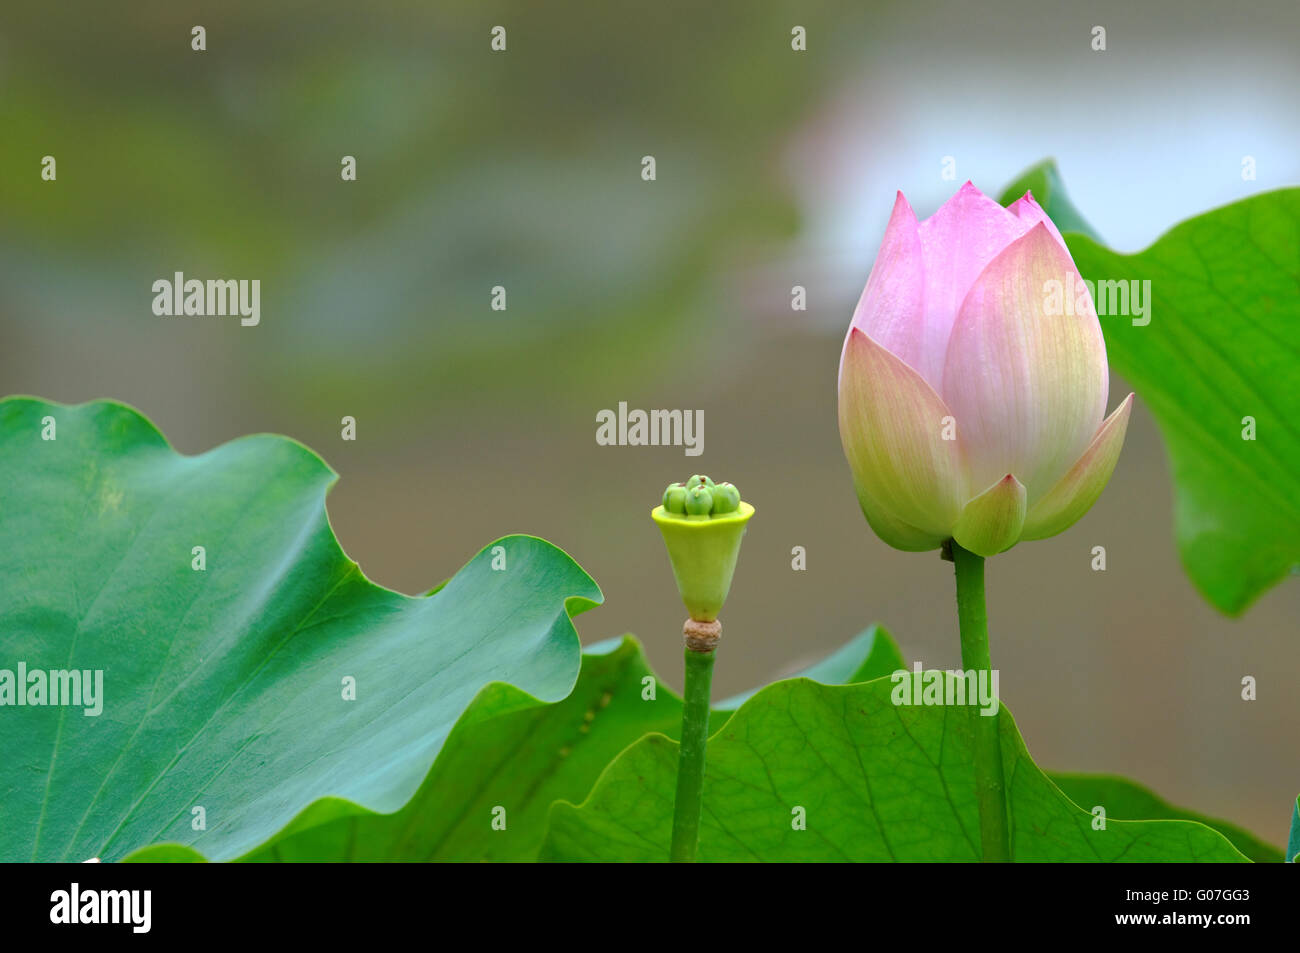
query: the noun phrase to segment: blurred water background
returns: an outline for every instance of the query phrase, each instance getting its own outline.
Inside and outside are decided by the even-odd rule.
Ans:
[[[1075,203],[1110,245],[1136,251],[1185,216],[1299,179],[1300,7],[1288,0],[1207,7],[1162,3],[438,3],[8,4],[0,17],[0,390],[72,402],[112,396],[145,411],[181,452],[196,453],[248,432],[285,432],[319,451],[341,476],[328,505],[341,544],[373,580],[411,594],[429,589],[497,536],[522,531],[555,540],[595,576],[608,601],[578,621],[585,642],[634,631],[668,682],[679,683],[682,611],[650,512],[665,484],[701,471],[736,482],[756,509],[727,611],[716,690],[722,696],[795,670],[878,619],[926,666],[958,665],[951,568],[935,555],[897,554],[873,538],[857,508],[834,421],[839,346],[898,188],[925,216],[967,178],[994,195],[1028,164],[1055,155]],[[1019,547],[989,565],[992,648],[1003,696],[1042,767],[1126,774],[1177,802],[1239,821],[1282,844],[1299,783],[1300,588],[1290,579],[1235,622],[1218,615],[1193,592],[1174,552],[1168,463],[1156,428],[1139,399],[1120,466],[1098,506],[1065,536]],[[235,319],[154,317],[151,283],[170,274],[261,279],[261,325],[242,329]],[[595,414],[623,401],[633,408],[703,409],[705,450],[597,446]],[[340,181],[341,156],[357,157],[358,181]],[[1258,701],[1240,701],[1240,679],[1259,678]],[[358,441],[340,441],[341,416],[358,419]],[[490,51],[490,29],[507,26],[507,52]],[[808,311],[790,310],[791,286],[807,287]],[[57,158],[57,183],[39,181],[45,154]],[[190,50],[192,25],[207,28],[207,52]],[[807,571],[791,571],[791,547],[807,547]],[[807,28],[807,52],[791,51],[792,26]],[[1094,545],[1108,551],[1107,572],[1089,570]],[[642,156],[656,157],[657,181],[640,179]],[[1093,26],[1106,27],[1107,51],[1091,50]],[[507,288],[507,311],[489,307],[495,285]],[[1257,180],[1240,176],[1245,155],[1255,157]],[[1129,389],[1113,379],[1112,408]]]

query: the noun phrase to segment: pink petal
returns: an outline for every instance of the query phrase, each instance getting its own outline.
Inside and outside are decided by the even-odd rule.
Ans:
[[[841,359],[839,394],[839,423],[843,447],[860,494],[891,520],[906,525],[925,537],[947,539],[968,496],[965,466],[959,439],[942,439],[951,413],[937,393],[913,369],[857,328],[850,328]]]
[[[1022,537],[1028,540],[1044,538],[1058,534],[1071,526],[1091,508],[1109,480],[1123,445],[1134,396],[1131,392],[1124,401],[1102,424],[1087,449],[1064,476],[1030,508],[1025,520]]]
[[[1044,224],[1063,249],[1068,249],[1058,229],[1034,198],[1031,191],[1027,191],[1024,195],[1007,207],[1008,211],[1026,223],[1027,229],[1040,222]]]
[[[1019,540],[1026,515],[1026,488],[1010,473],[968,502],[963,510],[953,531],[953,538],[964,548],[981,556],[991,556],[1010,548]]]
[[[1103,416],[1107,394],[1107,362],[1100,326],[1086,291],[1078,308],[1073,291],[1084,287],[1069,256],[1041,221],[994,259],[976,281],[962,305],[949,342],[941,394],[960,422],[973,486],[986,486],[1011,471],[1025,484],[1031,505],[1056,483],[1087,446]],[[1064,289],[1074,314],[1047,314],[1049,281]]]
[[[866,286],[855,311],[852,324],[903,361],[913,366],[920,359],[923,342],[924,269],[917,221],[914,212],[900,190],[897,195],[891,217]]]
[[[940,390],[949,337],[961,304],[970,288],[987,265],[1010,243],[1025,233],[1030,226],[968,182],[918,228],[924,261],[925,283],[924,300],[925,312],[923,352],[918,362],[909,361],[936,390]]]

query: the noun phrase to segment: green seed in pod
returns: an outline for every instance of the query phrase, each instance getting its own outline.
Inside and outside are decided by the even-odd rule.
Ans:
[[[713,491],[713,502],[712,513],[717,514],[725,514],[734,512],[738,509],[740,501],[740,492],[733,484],[724,482],[716,485]]]
[[[691,477],[687,485],[689,487],[693,487],[698,485],[702,485],[712,490],[716,484],[706,475],[698,474]]]
[[[663,495],[663,506],[666,511],[673,514],[682,515],[686,512],[685,506],[687,495],[687,489],[680,484],[674,482],[665,491]]]
[[[685,504],[686,515],[703,516],[708,516],[713,505],[713,494],[707,486],[701,485],[693,485],[687,493]]]

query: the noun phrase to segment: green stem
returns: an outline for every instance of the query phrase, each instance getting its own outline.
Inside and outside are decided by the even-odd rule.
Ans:
[[[979,807],[982,859],[986,862],[1004,862],[1010,860],[1005,788],[999,733],[1000,705],[995,716],[982,715],[979,705],[969,707],[969,716],[972,720],[975,754],[975,775]],[[951,549],[955,569],[957,602],[963,667],[966,671],[987,672],[991,684],[991,664],[988,639],[984,575],[984,558],[966,550],[952,540]]]
[[[697,850],[702,803],[702,791],[710,705],[711,681],[715,651],[697,652],[687,648],[685,652],[685,676],[683,716],[670,857],[671,862],[694,862]]]

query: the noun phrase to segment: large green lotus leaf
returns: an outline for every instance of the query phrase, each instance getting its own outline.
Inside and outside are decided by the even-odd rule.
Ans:
[[[647,731],[674,732],[682,714],[679,697],[657,685],[635,640],[628,636],[610,652],[584,653],[579,681],[566,699],[546,706],[507,685],[492,685],[481,694],[448,739],[435,764],[411,801],[393,815],[349,815],[267,844],[245,859],[256,861],[535,861],[542,841],[549,805],[559,797],[583,797],[606,764]]]
[[[1298,797],[1293,809],[1292,821],[1285,855],[1289,862],[1300,862],[1300,797]]]
[[[324,496],[336,477],[317,456],[289,439],[264,435],[240,439],[197,457],[179,456],[144,417],[121,404],[102,402],[70,407],[16,397],[0,403],[0,668],[102,670],[104,702],[98,717],[69,706],[0,708],[0,860],[113,860],[156,841],[188,846],[215,860],[240,856],[292,822],[300,828],[341,812],[396,812],[415,794],[456,721],[479,693],[509,682],[513,699],[558,700],[567,696],[578,674],[580,649],[570,616],[600,602],[600,590],[571,558],[544,540],[512,535],[484,549],[431,598],[410,598],[372,584],[340,548],[325,517]],[[205,546],[206,569],[194,569],[196,546]],[[355,700],[346,700],[346,679],[355,679]]]
[[[1175,819],[1197,821],[1216,830],[1230,841],[1243,855],[1255,862],[1280,862],[1283,858],[1283,851],[1229,821],[1209,817],[1172,805],[1145,787],[1125,778],[1107,775],[1094,775],[1050,772],[1049,777],[1073,802],[1087,810],[1102,806],[1108,818],[1131,820]]]
[[[799,678],[770,685],[748,701],[709,742],[699,856],[703,861],[972,861],[978,858],[979,827],[972,762],[971,715],[965,707],[893,705],[891,678],[846,686],[826,686]],[[999,714],[1014,858],[1019,861],[1246,861],[1226,838],[1201,823],[1179,820],[1132,821],[1108,820],[1103,830],[1093,830],[1093,816],[1070,801],[1031,761],[1008,710]],[[561,801],[553,807],[542,859],[574,861],[663,861],[668,856],[678,746],[665,736],[652,733],[613,761],[581,807]]]
[[[437,761],[414,798],[394,815],[361,815],[351,812],[293,835],[275,838],[244,859],[256,861],[423,861],[535,861],[545,834],[549,807],[556,799],[578,801],[586,796],[604,768],[625,748],[652,731],[676,738],[680,728],[681,700],[652,673],[635,638],[628,636],[585,649],[581,673],[572,693],[561,702],[542,706],[507,685],[493,685],[480,694],[445,743]],[[823,681],[848,681],[881,676],[901,666],[901,656],[886,630],[875,625],[802,674]],[[714,727],[723,725],[732,712],[720,708],[714,712]],[[148,852],[135,859],[177,859]]]
[[[874,624],[836,651],[798,673],[795,677],[802,677],[826,684],[851,684],[885,676],[905,667],[903,656],[889,632],[881,626]],[[733,712],[760,690],[762,686],[717,702],[716,708]],[[711,730],[716,730],[722,725],[710,723]]]
[[[1174,227],[1146,250],[1130,255],[1116,253],[1077,229],[1082,221],[1059,188],[1046,190],[1045,208],[1060,227],[1082,276],[1092,281],[1150,281],[1150,323],[1134,325],[1131,315],[1101,316],[1110,365],[1131,383],[1156,418],[1166,442],[1176,488],[1176,536],[1183,565],[1199,591],[1219,610],[1235,615],[1300,564],[1300,188],[1258,195],[1200,215]],[[1026,173],[1016,185],[1055,178],[1055,167],[1048,163]],[[1242,439],[1252,429],[1255,439]]]

